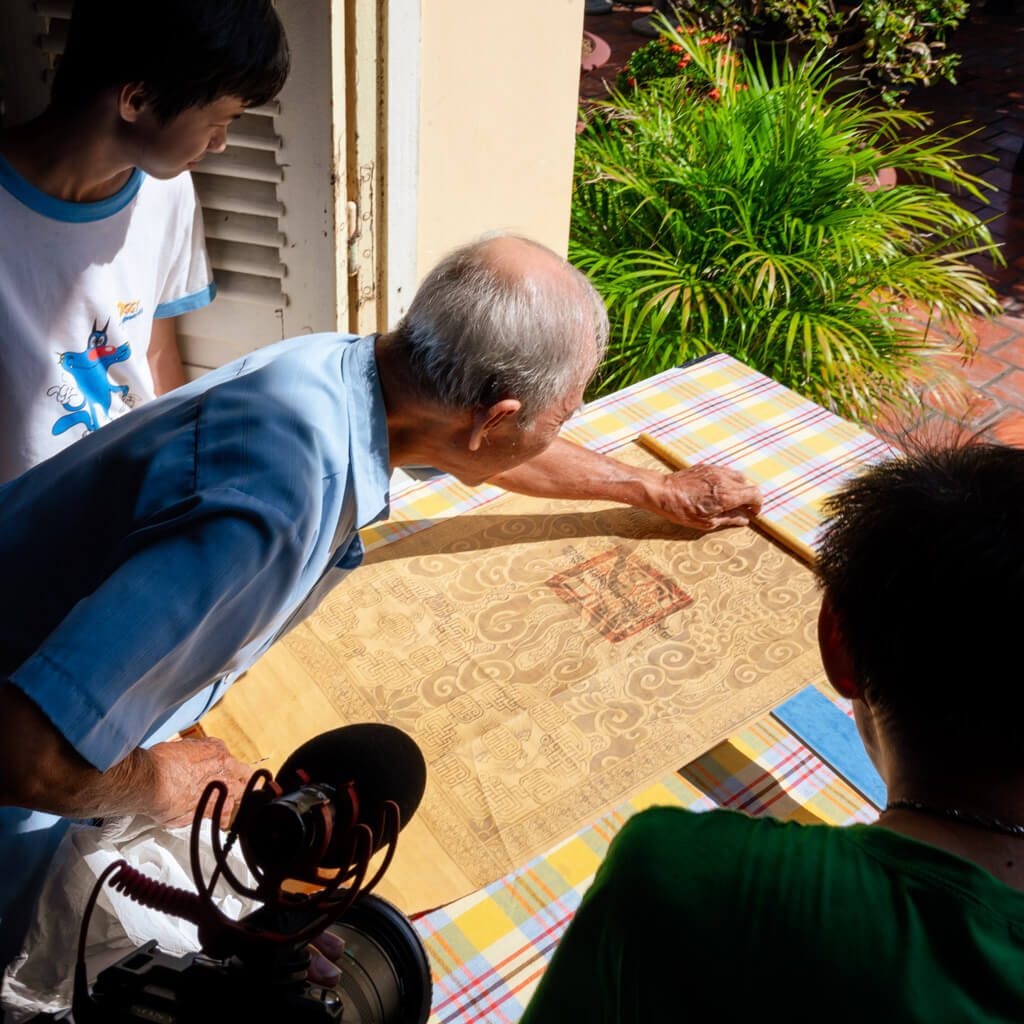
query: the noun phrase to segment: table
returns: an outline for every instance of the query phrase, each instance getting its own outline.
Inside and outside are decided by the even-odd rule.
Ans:
[[[838,825],[875,820],[885,792],[859,749],[849,703],[831,693],[823,680],[540,857],[485,889],[418,918],[415,925],[427,948],[435,978],[433,1020],[441,1024],[514,1021],[518,1019],[616,831],[630,815],[652,804],[675,804],[693,809],[726,807],[788,819]],[[764,515],[813,547],[821,528],[821,503],[848,475],[895,452],[878,439],[721,353],[661,374],[592,404],[569,423],[564,435],[597,450],[610,453],[644,431],[681,448],[692,462],[718,462],[739,469],[764,489]],[[370,549],[437,520],[485,505],[502,493],[495,488],[469,489],[444,476],[434,481],[411,483],[393,496],[392,519],[365,532],[364,539]]]

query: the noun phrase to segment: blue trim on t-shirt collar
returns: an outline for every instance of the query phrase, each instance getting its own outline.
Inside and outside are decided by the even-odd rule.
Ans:
[[[138,192],[145,174],[137,168],[133,170],[128,182],[116,193],[100,201],[79,203],[58,199],[40,190],[19,174],[4,157],[0,154],[0,186],[26,206],[44,216],[61,222],[78,223],[101,220],[118,212],[130,203]]]

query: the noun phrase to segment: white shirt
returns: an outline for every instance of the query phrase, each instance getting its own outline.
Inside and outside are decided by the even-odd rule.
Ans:
[[[35,188],[0,157],[0,483],[9,480],[155,395],[147,354],[153,319],[176,316],[209,303],[216,294],[205,250],[201,211],[188,173],[169,180],[152,179],[137,169],[119,193],[94,203],[73,203],[56,199]]]

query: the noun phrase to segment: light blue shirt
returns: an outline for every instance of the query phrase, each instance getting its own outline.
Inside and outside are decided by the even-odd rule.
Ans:
[[[389,468],[386,416],[374,358],[374,339],[323,333],[291,339],[231,363],[101,429],[0,488],[0,673],[29,695],[84,758],[103,772],[144,742],[154,742],[195,721],[278,637],[302,620],[363,557],[357,529],[387,516]],[[15,807],[0,810],[0,965],[14,953],[48,859],[66,821]]]

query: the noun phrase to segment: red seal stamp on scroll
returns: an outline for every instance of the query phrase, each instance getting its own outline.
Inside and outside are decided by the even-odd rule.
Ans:
[[[618,643],[660,621],[673,612],[691,603],[692,599],[670,580],[634,554],[615,548],[594,557],[566,572],[557,574],[544,582],[567,604],[579,606],[602,635],[613,643]]]

